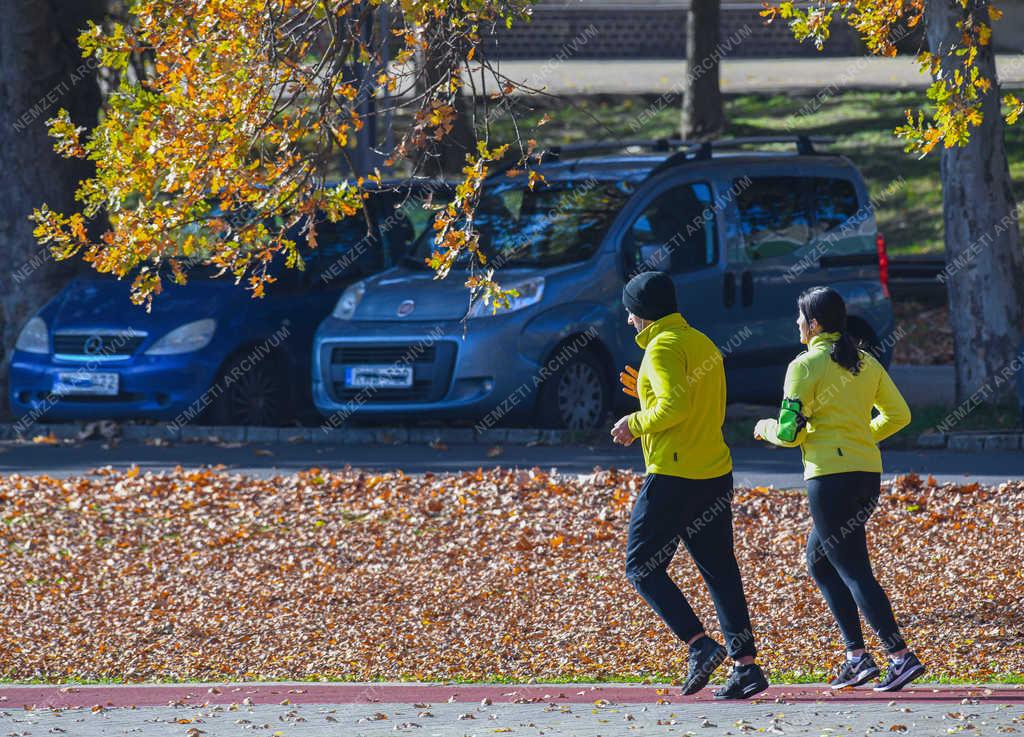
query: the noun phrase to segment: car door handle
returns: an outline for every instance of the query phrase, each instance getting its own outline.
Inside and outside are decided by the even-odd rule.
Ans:
[[[723,282],[723,303],[726,308],[730,308],[735,304],[736,296],[736,280],[733,272],[725,272]]]
[[[744,271],[741,277],[741,302],[744,307],[748,307],[753,304],[754,286],[752,275],[750,271]]]

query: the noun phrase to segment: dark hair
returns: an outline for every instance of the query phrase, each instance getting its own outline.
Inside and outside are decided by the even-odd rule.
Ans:
[[[857,375],[861,366],[861,361],[858,344],[847,331],[847,314],[845,302],[840,294],[830,287],[812,287],[801,294],[798,300],[798,309],[808,323],[812,320],[816,320],[824,332],[839,333],[839,338],[833,345],[830,352],[831,359],[852,373]]]

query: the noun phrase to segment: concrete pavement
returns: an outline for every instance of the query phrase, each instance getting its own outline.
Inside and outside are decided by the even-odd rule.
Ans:
[[[774,687],[752,702],[712,702],[709,688],[694,697],[680,697],[678,688],[663,686],[565,684],[547,685],[325,684],[285,683],[68,687],[34,686],[0,688],[0,728],[5,734],[142,735],[185,735],[189,737],[248,734],[288,736],[415,734],[444,736],[496,734],[617,736],[656,733],[679,734],[737,734],[834,735],[879,732],[937,735],[966,731],[973,735],[996,735],[1024,729],[1024,688],[918,686],[896,694],[879,695],[863,690],[832,693],[820,685]]]

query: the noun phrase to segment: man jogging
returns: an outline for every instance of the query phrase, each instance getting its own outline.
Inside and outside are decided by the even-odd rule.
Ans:
[[[724,687],[714,693],[717,699],[745,699],[766,689],[769,683],[754,659],[756,651],[738,565],[733,551],[732,504],[733,487],[731,455],[722,435],[726,397],[726,386],[721,354],[711,340],[688,324],[678,311],[674,284],[664,272],[645,272],[630,280],[623,290],[623,303],[629,313],[628,321],[637,331],[636,341],[645,352],[639,371],[623,374],[624,391],[639,398],[641,409],[620,419],[610,431],[615,442],[627,446],[640,437],[647,473],[631,515],[627,544],[626,575],[640,594],[678,638],[689,645],[688,671],[682,694],[692,694],[702,689],[728,654],[737,662]],[[666,572],[680,542],[686,546],[710,591],[728,649],[708,636],[688,601]]]

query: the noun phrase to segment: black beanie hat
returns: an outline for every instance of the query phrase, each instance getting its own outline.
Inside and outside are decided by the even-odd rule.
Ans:
[[[665,272],[655,271],[642,272],[634,277],[625,285],[622,298],[623,304],[628,311],[641,318],[649,320],[656,320],[678,311],[674,282]]]

